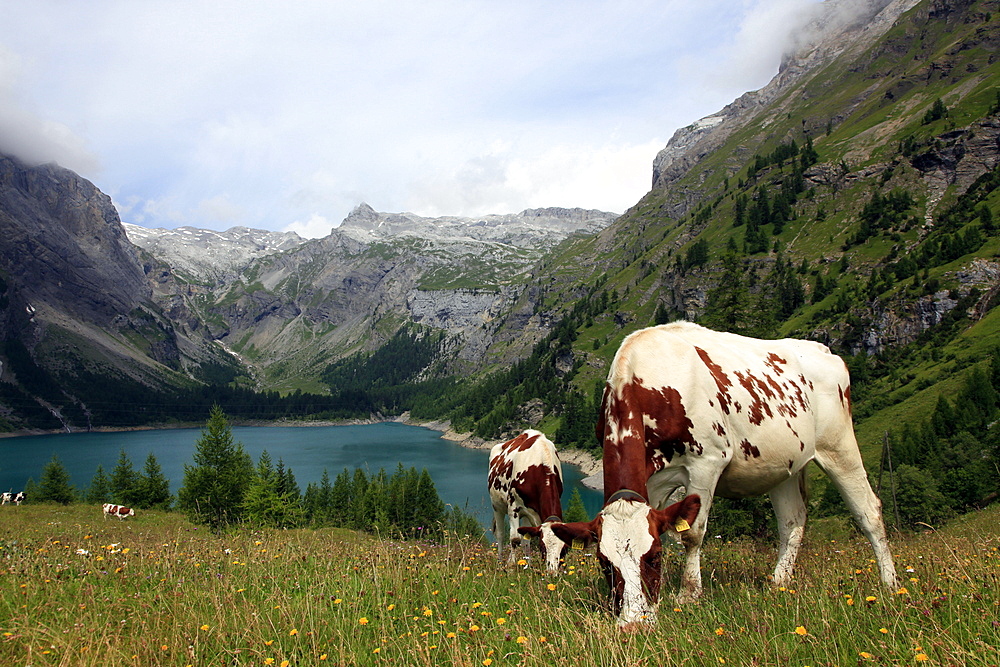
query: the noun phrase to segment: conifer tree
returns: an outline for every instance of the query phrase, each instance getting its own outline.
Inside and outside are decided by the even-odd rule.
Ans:
[[[172,502],[169,486],[169,481],[165,477],[159,464],[153,452],[149,452],[144,465],[143,472],[139,475],[135,505],[143,509],[154,508],[168,510]]]
[[[110,485],[109,481],[104,471],[103,466],[99,464],[92,479],[85,496],[85,502],[93,504],[103,504],[109,502],[111,498]]]
[[[749,291],[744,277],[742,264],[733,252],[728,252],[723,259],[723,272],[716,286],[708,292],[705,313],[702,321],[708,326],[720,330],[743,334],[748,333],[751,327],[750,316],[751,309]]]
[[[589,514],[585,507],[580,493],[578,488],[574,488],[572,493],[563,518],[564,522],[586,522],[590,520]]]
[[[280,472],[273,467],[268,452],[262,451],[254,474],[247,487],[242,504],[245,521],[252,525],[280,528],[289,528],[301,525],[304,515],[297,495],[293,496],[291,492],[282,490],[284,471]]]
[[[70,482],[70,476],[57,455],[53,454],[52,458],[43,468],[37,491],[34,495],[37,501],[44,502],[53,502],[68,505],[75,499],[74,489]]]
[[[338,474],[332,486],[329,505],[329,517],[332,526],[347,527],[352,526],[351,507],[351,495],[353,491],[353,485],[351,475],[346,467]]]
[[[109,483],[112,502],[128,506],[140,506],[138,495],[140,478],[125,450],[121,449],[117,463],[110,476]]]
[[[437,493],[435,485],[426,468],[423,468],[419,476],[414,501],[415,510],[412,521],[412,528],[417,531],[424,531],[424,535],[436,529],[444,514],[444,504]]]
[[[184,481],[178,493],[178,507],[188,515],[192,521],[209,525],[214,531],[242,520],[242,508],[247,486],[254,472],[252,460],[245,452],[241,443],[235,442],[228,419],[219,406],[214,405],[208,421],[195,445],[194,466],[185,465]]]

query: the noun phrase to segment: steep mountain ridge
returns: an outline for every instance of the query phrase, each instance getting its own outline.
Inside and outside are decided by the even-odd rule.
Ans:
[[[816,6],[817,17],[800,32],[794,45],[786,52],[777,75],[761,89],[746,93],[719,111],[678,130],[653,160],[652,190],[673,190],[668,213],[677,218],[686,213],[697,200],[697,188],[686,188],[678,182],[697,168],[704,158],[717,152],[731,137],[751,123],[757,122],[765,130],[796,101],[796,88],[820,69],[839,58],[848,59],[869,48],[887,32],[901,15],[915,6],[919,0],[829,0]],[[736,172],[750,156],[747,146],[738,143],[726,165],[729,170]]]
[[[0,154],[0,389],[0,426],[23,427],[29,414],[29,422],[53,427],[88,426],[93,401],[106,400],[95,387],[97,377],[122,390],[127,382],[161,391],[192,381],[186,371],[191,368],[197,374],[203,363],[230,364],[223,351],[204,339],[184,337],[156,304],[139,250],[129,242],[110,198],[77,174],[52,164],[29,165],[14,157]]]

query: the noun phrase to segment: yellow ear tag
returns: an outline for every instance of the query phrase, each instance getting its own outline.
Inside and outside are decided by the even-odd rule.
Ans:
[[[685,519],[681,518],[676,522],[675,527],[676,532],[683,532],[691,529],[691,527]]]
[[[574,550],[583,550],[584,548],[584,544],[582,540],[573,540],[572,543],[571,548]]]

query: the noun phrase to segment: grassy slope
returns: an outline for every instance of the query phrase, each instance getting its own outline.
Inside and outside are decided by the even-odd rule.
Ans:
[[[36,665],[165,665],[364,664],[544,665],[572,663],[612,665],[805,665],[908,664],[926,655],[932,664],[993,665],[1000,650],[1000,628],[995,621],[1000,603],[1000,507],[963,518],[939,532],[894,538],[894,550],[906,593],[889,592],[880,587],[867,543],[827,522],[808,533],[794,590],[773,589],[767,582],[774,551],[757,543],[709,544],[702,562],[707,591],[700,603],[676,607],[668,597],[655,628],[629,635],[619,631],[604,606],[604,586],[591,554],[571,553],[569,574],[549,579],[534,568],[505,567],[480,543],[461,538],[439,546],[383,541],[342,531],[244,531],[216,537],[176,515],[144,511],[128,522],[102,521],[98,507],[4,506],[0,535],[0,663]],[[667,592],[676,586],[677,556],[667,556]]]

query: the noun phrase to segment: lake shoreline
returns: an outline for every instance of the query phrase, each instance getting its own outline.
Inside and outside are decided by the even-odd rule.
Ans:
[[[488,450],[498,443],[491,441],[487,441],[474,435],[470,432],[460,433],[453,430],[450,421],[434,421],[422,422],[411,419],[407,412],[393,420],[415,426],[420,426],[441,432],[443,438],[467,448]],[[575,449],[563,449],[558,451],[560,462],[577,466],[587,475],[581,482],[584,486],[597,491],[603,491],[603,462],[587,452]]]

